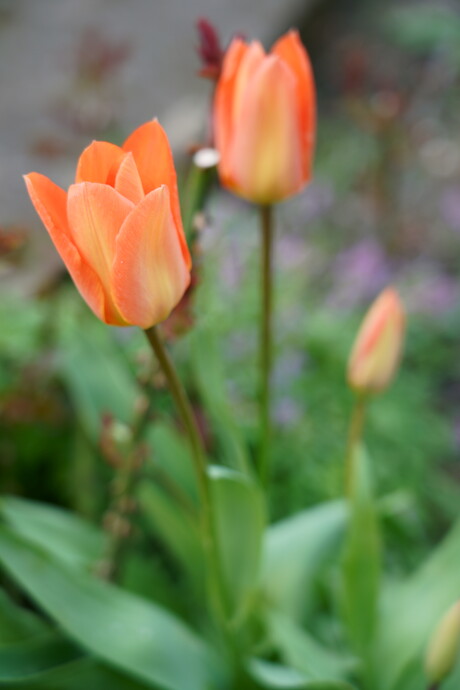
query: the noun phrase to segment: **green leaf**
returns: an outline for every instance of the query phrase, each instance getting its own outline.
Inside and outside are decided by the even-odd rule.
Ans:
[[[202,690],[211,684],[216,668],[213,655],[201,639],[184,624],[164,610],[153,604],[89,576],[72,570],[62,563],[55,562],[44,552],[26,543],[17,535],[2,526],[0,530],[0,558],[4,568],[49,616],[53,618],[68,635],[86,649],[111,665],[151,685],[173,690]]]
[[[141,684],[136,681],[102,665],[91,657],[83,657],[82,659],[42,673],[34,680],[27,680],[8,683],[8,687],[20,688],[23,690],[145,690],[145,684]]]
[[[250,465],[244,440],[235,422],[235,417],[229,401],[229,397],[223,367],[223,360],[215,333],[208,327],[202,324],[189,337],[191,341],[191,353],[194,377],[204,406],[213,426],[219,447],[217,453],[225,464],[248,475]]]
[[[99,559],[104,551],[105,536],[95,526],[62,509],[53,506],[14,497],[1,497],[0,502],[0,514],[13,530],[35,545],[40,547],[62,561],[73,567],[87,569]]]
[[[331,651],[315,640],[307,631],[302,629],[293,621],[284,615],[271,610],[266,617],[270,637],[273,644],[281,656],[283,661],[291,667],[300,672],[307,678],[311,680],[322,680],[326,679],[343,680],[349,672],[353,665],[353,660],[340,656],[336,653]]]
[[[446,538],[420,569],[403,583],[388,585],[384,595],[381,614],[374,649],[373,686],[378,690],[416,690],[423,685],[423,658],[428,641],[435,627],[446,610],[459,598],[460,586],[460,521],[459,520]]]
[[[359,447],[355,453],[350,500],[350,519],[345,541],[342,565],[343,602],[343,612],[350,639],[354,647],[361,655],[366,656],[375,630],[376,614],[379,591],[381,563],[381,546],[376,507],[372,493],[368,458],[363,448]]]
[[[2,589],[0,589],[0,645],[9,644],[17,642],[41,633],[46,629],[46,625],[41,621],[39,617],[14,603]]]
[[[158,472],[163,476],[170,477],[186,494],[189,499],[197,500],[198,493],[195,472],[188,439],[181,434],[169,424],[162,422],[157,422],[151,425],[146,434],[146,438],[152,450],[151,454],[147,462],[146,469],[152,469],[154,474]]]
[[[139,485],[137,495],[142,512],[147,519],[156,535],[160,538],[167,549],[178,561],[189,575],[194,579],[203,577],[203,566],[202,549],[199,531],[196,520],[185,510],[179,506],[159,487],[149,481],[142,481]]]
[[[109,413],[116,419],[125,423],[131,423],[136,400],[139,393],[134,378],[121,348],[116,345],[111,331],[93,319],[86,324],[84,330],[76,317],[61,311],[60,316],[61,343],[59,364],[63,376],[67,384],[81,422],[89,436],[94,439],[98,438],[101,430],[101,419],[104,414]]]
[[[236,617],[243,616],[254,594],[259,581],[262,538],[265,522],[265,507],[260,489],[252,480],[239,472],[218,466],[211,466],[209,470],[212,498],[216,521],[216,531],[221,565],[226,586],[231,598],[232,610]]]
[[[29,680],[55,669],[67,665],[82,657],[83,653],[70,642],[57,633],[50,632],[17,644],[0,647],[0,685],[7,683]]]
[[[301,620],[310,600],[313,582],[326,561],[337,552],[346,522],[345,504],[341,501],[334,501],[311,508],[270,526],[266,531],[263,562],[263,585],[270,603],[273,607],[286,613],[295,620]]]
[[[351,685],[343,681],[325,680],[321,681],[311,680],[292,668],[254,658],[249,661],[248,669],[253,678],[265,688],[277,690],[357,690]]]

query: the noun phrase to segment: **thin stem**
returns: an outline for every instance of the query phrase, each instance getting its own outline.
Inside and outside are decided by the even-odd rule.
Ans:
[[[104,556],[96,567],[96,573],[105,580],[114,580],[120,568],[127,532],[129,525],[124,516],[129,509],[137,478],[137,472],[139,465],[138,444],[142,437],[151,415],[153,405],[150,398],[139,414],[132,427],[131,434],[113,482],[112,499],[106,514],[109,523],[108,536]]]
[[[348,497],[351,494],[355,472],[355,461],[356,449],[360,442],[362,437],[367,401],[366,395],[358,395],[355,400],[350,423],[348,439],[345,460],[345,492]]]
[[[145,333],[167,380],[170,391],[181,417],[189,439],[198,485],[200,500],[203,545],[210,576],[209,587],[210,600],[221,620],[225,622],[226,598],[226,592],[221,571],[214,529],[214,522],[212,501],[205,452],[200,434],[190,401],[173,365],[172,361],[161,340],[155,327],[146,329]]]
[[[109,509],[106,514],[106,522],[108,535],[105,552],[103,557],[96,567],[96,574],[103,579],[111,581],[115,580],[119,572],[126,538],[129,533],[129,523],[124,516],[128,510],[135,481],[135,468],[137,464],[136,452],[128,453],[114,480],[113,498]]]
[[[272,360],[272,328],[273,256],[273,215],[271,206],[264,205],[260,207],[261,229],[262,259],[261,274],[261,306],[260,339],[260,439],[258,465],[259,476],[262,484],[267,485],[269,477],[269,456],[271,429],[270,418],[270,383]]]

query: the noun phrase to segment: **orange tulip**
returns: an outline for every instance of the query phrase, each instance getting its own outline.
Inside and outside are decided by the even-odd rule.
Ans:
[[[362,393],[378,393],[385,389],[391,382],[397,370],[402,352],[405,328],[405,313],[397,292],[391,288],[387,288],[379,296],[372,305],[363,322],[352,350],[348,366],[348,381],[351,387]]]
[[[279,201],[299,192],[310,179],[315,133],[315,87],[310,61],[296,30],[292,30],[276,42],[268,56],[259,42],[246,43],[238,38],[233,40],[225,56],[221,75],[216,88],[214,115],[214,127],[216,146],[220,154],[219,174],[223,185],[238,195],[256,203],[267,204]]]
[[[132,133],[121,147],[107,142],[94,142],[83,151],[78,162],[75,181],[66,192],[40,173],[30,173],[24,177],[33,205],[48,231],[77,288],[95,314],[105,323],[119,326],[136,325],[145,329],[165,319],[180,300],[190,281],[191,260],[182,226],[175,169],[167,137],[157,120],[144,124]]]

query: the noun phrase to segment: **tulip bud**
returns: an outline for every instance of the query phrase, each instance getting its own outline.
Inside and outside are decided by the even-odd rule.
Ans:
[[[431,638],[426,652],[425,663],[425,671],[429,682],[436,686],[444,680],[453,670],[459,655],[460,645],[460,601],[457,601],[443,616],[437,626]]]
[[[391,382],[399,365],[403,345],[405,326],[405,315],[399,296],[393,288],[387,288],[379,296],[368,311],[354,344],[348,363],[348,381],[350,386],[358,392],[365,394],[382,392]]]
[[[225,55],[219,80],[217,84],[213,117],[216,147],[220,154],[219,173],[222,184],[234,193],[255,203],[268,204],[283,200],[301,191],[310,178],[315,135],[315,86],[309,58],[297,32],[290,31],[275,43],[268,56],[258,41],[247,44],[239,37],[233,40]]]

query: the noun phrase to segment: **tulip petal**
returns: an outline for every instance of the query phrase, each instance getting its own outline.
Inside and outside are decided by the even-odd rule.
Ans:
[[[96,272],[100,279],[107,297],[107,306],[114,318],[121,318],[113,301],[113,288],[111,280],[116,237],[125,219],[133,208],[134,204],[117,192],[114,188],[102,184],[87,182],[72,185],[69,189],[67,204],[67,212],[71,236],[83,259]]]
[[[296,90],[300,127],[303,137],[303,167],[304,175],[310,176],[316,123],[316,101],[314,77],[310,61],[307,53],[296,30],[292,30],[277,41],[272,48],[272,54],[277,55],[290,67],[297,80]]]
[[[133,132],[123,144],[123,150],[132,152],[143,184],[145,195],[164,184],[168,186],[171,202],[171,208],[183,255],[188,267],[191,268],[191,259],[182,225],[176,173],[172,154],[166,133],[157,120],[153,120],[142,125]]]
[[[253,202],[270,203],[283,199],[299,191],[305,182],[302,173],[300,136],[295,93],[296,83],[291,71],[278,56],[267,56],[251,80],[250,88],[246,90],[239,120],[235,128],[230,156],[232,173],[234,177],[235,191]]]
[[[121,148],[109,142],[97,141],[93,141],[82,153],[79,159],[77,166],[75,182],[94,182],[114,186],[116,174],[125,154]]]
[[[222,72],[216,87],[214,110],[214,127],[215,143],[223,158],[225,159],[230,141],[233,121],[233,94],[239,66],[243,58],[249,47],[243,40],[236,38],[231,43],[226,53],[222,68]]]
[[[104,293],[101,282],[94,271],[83,259],[71,238],[67,220],[67,193],[46,177],[37,173],[31,173],[24,177],[30,198],[38,214],[45,226],[55,246],[81,295],[95,314],[102,320],[107,322]]]
[[[190,274],[182,253],[178,235],[171,210],[169,189],[164,185],[148,194],[125,220],[116,240],[116,251],[113,269],[114,296],[119,310],[126,320],[145,329],[165,319],[180,300],[190,281]]]
[[[141,179],[132,153],[126,153],[116,175],[115,182],[115,189],[126,198],[136,204],[138,204],[144,197],[144,193]]]
[[[233,96],[232,111],[233,122],[237,121],[241,114],[247,90],[251,90],[252,86],[251,81],[254,75],[263,62],[265,57],[265,52],[261,43],[257,41],[253,41],[249,45],[240,62],[235,80]]]

